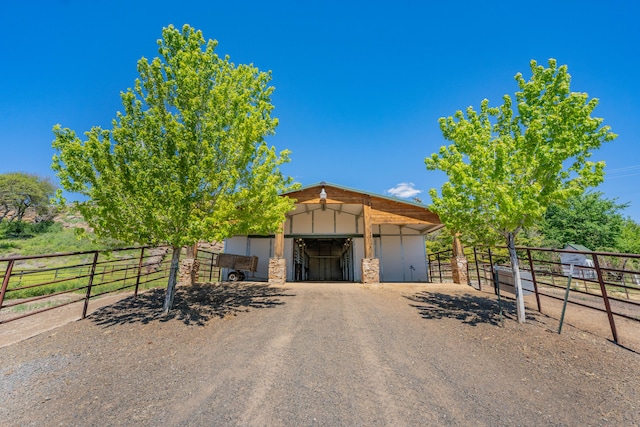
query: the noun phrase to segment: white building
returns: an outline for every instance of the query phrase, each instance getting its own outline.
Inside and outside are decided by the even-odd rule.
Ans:
[[[333,184],[319,183],[283,195],[297,200],[295,207],[287,216],[282,233],[269,236],[236,236],[225,241],[225,253],[253,256],[257,256],[259,260],[257,270],[248,280],[266,280],[278,282],[285,278],[287,282],[315,281],[388,282],[428,282],[428,269],[425,248],[425,234],[443,227],[438,217],[421,204],[347,188]],[[228,274],[223,270],[223,279]]]

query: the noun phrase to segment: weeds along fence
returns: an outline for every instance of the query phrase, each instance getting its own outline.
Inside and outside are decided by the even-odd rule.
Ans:
[[[86,316],[90,300],[115,292],[132,291],[137,296],[139,290],[165,285],[169,275],[171,256],[169,247],[138,247],[103,251],[93,251],[0,258],[0,279],[2,283],[0,290],[0,324],[6,323],[35,314],[76,303],[85,302],[82,306],[82,319]],[[208,281],[219,280],[219,268],[214,267],[216,254],[205,250],[198,250],[200,266],[197,277],[197,281]]]
[[[525,293],[534,294],[538,311],[543,312],[541,296],[564,303],[566,293],[569,297],[567,303],[606,314],[614,341],[618,342],[615,318],[619,317],[640,323],[640,255],[600,252],[521,247],[517,247],[521,278]],[[510,294],[514,293],[512,271],[506,247],[488,248],[464,248],[467,259],[467,276],[470,285],[479,290],[487,287],[495,293],[499,290]],[[431,281],[452,281],[451,261],[452,250],[427,255]]]

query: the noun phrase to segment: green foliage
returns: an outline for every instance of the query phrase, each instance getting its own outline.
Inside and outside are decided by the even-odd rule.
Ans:
[[[0,223],[4,220],[11,221],[21,222],[25,213],[28,208],[34,208],[37,214],[42,214],[48,211],[50,203],[50,198],[54,195],[55,188],[48,178],[44,178],[34,174],[19,172],[0,174]],[[19,231],[20,226],[15,230]]]
[[[427,254],[433,254],[444,251],[452,250],[453,246],[453,237],[449,231],[445,228],[443,228],[427,235],[425,240],[426,244]]]
[[[555,60],[550,59],[548,69],[531,60],[532,77],[527,82],[519,72],[515,77],[520,90],[516,94],[516,111],[510,95],[505,95],[501,107],[490,107],[488,99],[482,100],[479,113],[471,107],[439,121],[443,136],[454,144],[441,147],[439,152],[425,159],[428,170],[443,170],[450,180],[444,184],[440,196],[434,188],[430,192],[433,202],[431,207],[451,231],[461,234],[461,240],[472,243],[494,244],[502,237],[507,243],[515,282],[519,322],[524,322],[525,316],[517,254],[515,250],[515,237],[524,228],[530,228],[541,221],[548,205],[553,203],[561,204],[570,197],[580,195],[586,188],[602,183],[604,162],[590,162],[591,151],[616,137],[607,126],[602,125],[603,119],[590,117],[598,102],[597,98],[589,100],[586,93],[570,92],[570,78],[565,65],[557,67]]]
[[[623,224],[623,218],[620,212],[628,205],[618,204],[615,199],[606,199],[601,192],[589,192],[570,197],[564,205],[552,204],[547,209],[542,230],[548,246],[563,248],[567,244],[579,244],[596,251],[616,251]]]
[[[35,255],[66,252],[75,252],[93,250],[102,250],[111,249],[122,246],[123,243],[108,239],[101,240],[97,239],[79,239],[76,231],[72,229],[63,229],[59,222],[51,225],[48,229],[39,233],[30,232],[25,235],[17,237],[3,237],[0,241],[0,256],[7,256],[11,254],[28,255]],[[88,237],[95,237],[89,233]],[[31,224],[24,224],[28,227]]]
[[[527,228],[523,228],[517,236],[515,241],[518,246],[535,247],[544,247],[545,245],[544,237],[541,230],[539,226],[532,226]]]
[[[0,239],[13,238],[17,238],[26,239],[34,236],[40,234],[55,230],[61,230],[61,225],[51,220],[47,220],[36,223],[29,223],[22,221],[16,221],[1,223],[0,226]]]
[[[169,312],[173,302],[180,247],[189,246],[200,240],[217,241],[236,234],[265,234],[279,231],[287,212],[293,208],[293,200],[278,195],[291,187],[291,179],[281,175],[279,167],[289,160],[289,151],[276,153],[275,148],[266,146],[265,138],[273,133],[278,121],[272,115],[270,73],[261,72],[251,65],[234,65],[227,57],[221,58],[214,52],[217,42],[210,40],[206,44],[201,32],[185,25],[181,32],[172,26],[163,29],[163,39],[158,41],[159,56],[150,61],[145,58],[138,60],[139,77],[132,88],[121,94],[124,112],[118,112],[111,131],[96,127],[85,133],[87,140],[82,142],[72,130],[55,125],[53,147],[59,152],[53,159],[53,167],[65,189],[86,196],[87,201],[79,203],[79,210],[98,236],[113,238],[124,242],[155,245],[168,244],[174,248],[164,311]]]
[[[163,39],[159,40],[159,56],[150,61],[143,57],[138,63],[139,77],[132,88],[121,94],[124,111],[118,113],[111,131],[96,127],[85,133],[87,140],[82,142],[72,130],[55,126],[53,147],[58,151],[53,160],[53,167],[66,190],[87,196],[87,201],[79,203],[80,212],[99,236],[115,238],[127,243],[154,244],[166,243],[176,247],[193,244],[201,239],[212,241],[241,233],[267,233],[276,231],[293,205],[291,200],[277,196],[292,183],[280,173],[279,166],[289,160],[287,150],[278,154],[265,144],[264,137],[273,134],[278,120],[272,117],[270,73],[261,72],[251,65],[236,65],[214,53],[217,42],[210,40],[206,44],[201,32],[185,25],[181,32],[172,26],[163,29]]]
[[[617,251],[624,253],[640,254],[640,224],[636,223],[630,218],[623,218],[616,244]]]
[[[568,198],[582,193],[584,189],[602,183],[604,162],[590,162],[591,151],[616,137],[607,126],[602,126],[602,119],[590,117],[599,100],[589,98],[586,93],[570,92],[570,77],[565,66],[556,67],[556,60],[550,59],[548,69],[531,62],[532,78],[527,82],[519,72],[515,77],[520,90],[516,94],[515,112],[510,95],[505,95],[501,107],[490,107],[488,99],[483,100],[478,113],[470,106],[465,113],[457,111],[454,116],[440,119],[440,126],[445,138],[453,143],[425,160],[428,170],[443,170],[450,180],[443,185],[440,197],[434,188],[430,192],[433,202],[432,208],[449,228],[462,233],[462,238],[473,243],[495,243],[499,236],[515,235],[524,227],[529,227],[539,222],[550,204],[561,203]]]
[[[84,230],[87,225],[74,207],[70,205],[59,211],[55,219],[35,223],[23,221],[19,222],[6,222],[0,223],[0,257],[5,257],[11,255],[36,255],[67,252],[74,252],[94,250],[106,250],[123,247],[124,243],[111,239],[100,239],[91,231],[82,233],[86,238],[81,238],[77,230],[69,227],[77,227]],[[15,232],[16,226],[21,228],[20,234]]]

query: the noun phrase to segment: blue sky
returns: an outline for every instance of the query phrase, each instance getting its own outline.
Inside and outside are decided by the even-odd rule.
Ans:
[[[51,127],[57,123],[81,133],[96,125],[107,127],[121,106],[119,92],[133,85],[138,58],[156,56],[156,43],[164,26],[189,24],[203,31],[205,38],[219,40],[218,55],[229,55],[234,63],[250,63],[273,73],[275,115],[281,122],[269,144],[292,150],[292,161],[283,170],[304,185],[325,181],[382,194],[401,187],[428,202],[428,189],[441,186],[446,176],[425,169],[424,159],[445,143],[436,121],[470,105],[477,108],[484,97],[496,106],[504,93],[513,94],[517,89],[513,76],[520,71],[528,78],[531,58],[543,64],[552,57],[569,66],[573,89],[601,99],[596,112],[620,137],[594,153],[593,159],[607,161],[605,182],[598,189],[608,197],[631,203],[625,214],[640,222],[640,116],[637,105],[640,98],[639,68],[640,32],[637,24],[640,8],[634,1],[439,2],[417,1],[234,1],[195,1],[167,2],[50,0],[46,1],[4,1],[0,9],[0,172],[23,171],[53,176],[50,167],[53,152]]]

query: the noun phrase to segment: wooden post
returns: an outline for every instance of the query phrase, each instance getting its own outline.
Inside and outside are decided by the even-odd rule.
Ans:
[[[364,242],[364,258],[374,258],[373,242],[371,212],[371,203],[368,197],[363,201],[363,218],[364,228],[363,232]]]
[[[192,245],[186,247],[186,258],[180,263],[179,282],[185,284],[193,285],[197,281],[200,263],[197,259],[198,245],[198,241]]]
[[[274,256],[276,258],[284,258],[284,232],[285,224],[283,223],[281,227],[279,232],[275,235]]]
[[[459,234],[455,234],[453,237],[453,248],[452,246],[453,252],[453,257],[457,257],[464,256],[463,250],[461,242],[459,238]]]
[[[198,244],[197,242],[190,246],[187,246],[186,248],[187,252],[186,254],[186,258],[190,258],[194,259],[197,258]]]
[[[452,271],[452,282],[459,284],[468,284],[468,262],[464,253],[462,245],[459,238],[459,234],[453,234],[453,242],[451,263]]]
[[[369,196],[365,196],[363,199],[363,227],[364,257],[361,261],[362,281],[363,284],[380,283],[380,273],[379,260],[375,258],[373,240],[373,234],[371,208],[371,201]]]

